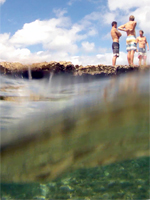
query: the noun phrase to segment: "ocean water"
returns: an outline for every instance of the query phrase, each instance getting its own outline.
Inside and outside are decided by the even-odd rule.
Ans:
[[[102,102],[103,96],[103,88],[110,84],[110,80],[104,80],[100,82],[94,81],[84,82],[84,80],[79,83],[75,80],[71,82],[70,78],[64,77],[53,77],[52,82],[48,79],[31,80],[23,79],[15,79],[11,77],[1,76],[0,77],[1,82],[0,83],[0,99],[1,99],[0,103],[1,113],[0,117],[1,123],[1,128],[4,129],[10,125],[15,123],[19,120],[24,118],[28,118],[31,114],[37,112],[41,112],[41,110],[48,109],[52,111],[56,111],[68,106],[73,101],[77,98],[88,95],[92,95],[94,93],[99,92],[101,100]],[[100,83],[100,88],[99,86]]]
[[[11,130],[20,126],[17,125],[21,123],[27,124],[29,120],[36,118],[38,115],[38,119],[42,118],[44,112],[52,116],[56,113],[60,113],[65,109],[76,109],[81,103],[85,103],[85,109],[94,98],[98,99],[99,104],[105,105],[113,103],[117,96],[134,94],[138,96],[139,94],[144,97],[149,98],[149,82],[150,74],[148,70],[147,72],[127,74],[116,78],[94,79],[83,79],[85,78],[76,79],[72,77],[62,76],[52,76],[49,78],[38,80],[17,79],[17,78],[0,75],[0,115],[1,137],[6,138],[4,134],[9,132],[9,139],[7,136],[6,140],[2,140],[1,146],[5,141],[7,145],[11,144],[11,141],[16,139]],[[144,154],[134,159],[126,158],[121,161],[116,161],[109,164],[93,166],[93,167],[82,167],[62,173],[57,177],[52,180],[46,181],[41,181],[18,182],[7,179],[7,181],[1,181],[1,199],[5,200],[10,199],[79,199],[83,199],[87,200],[92,199],[150,199],[149,164],[149,157]],[[113,143],[115,139],[115,134],[114,136],[114,140],[111,141],[111,137],[109,142]],[[148,127],[142,130],[149,130]],[[24,133],[21,130],[20,135]],[[57,118],[53,120],[57,122]],[[118,107],[115,104],[115,109]],[[119,149],[117,151],[119,155]]]

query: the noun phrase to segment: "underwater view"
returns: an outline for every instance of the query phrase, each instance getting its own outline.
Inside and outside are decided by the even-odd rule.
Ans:
[[[142,71],[129,73],[115,77],[86,80],[80,76],[80,80],[69,76],[50,76],[49,78],[34,80],[16,78],[9,76],[0,75],[0,115],[1,137],[1,200],[14,199],[36,199],[40,200],[49,199],[62,199],[75,200],[82,199],[86,200],[99,199],[150,199],[149,164],[149,83],[150,70]]]
[[[37,0],[0,0],[0,137],[0,200],[106,200],[150,200],[150,0]]]
[[[145,157],[138,159],[130,160],[105,166],[106,167],[97,167],[86,169],[82,168],[71,173],[65,175],[59,179],[48,183],[47,184],[39,183],[19,184],[15,183],[13,184],[3,183],[1,187],[1,193],[2,199],[56,199],[119,199],[149,199],[150,192],[149,185],[149,157]]]

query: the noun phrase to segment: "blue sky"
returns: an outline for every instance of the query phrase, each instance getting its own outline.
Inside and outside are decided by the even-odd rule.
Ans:
[[[0,36],[0,61],[6,61],[28,63],[47,61],[70,61],[75,64],[80,64],[84,65],[91,64],[111,64],[112,54],[111,46],[112,42],[110,35],[111,23],[114,19],[118,22],[118,26],[127,22],[130,15],[133,14],[137,23],[136,33],[138,37],[138,30],[143,29],[149,43],[150,43],[150,0],[144,0],[141,1],[131,0],[62,0],[0,0],[1,11]],[[120,56],[117,61],[117,64],[127,64],[125,44],[126,36],[124,32],[120,40]],[[135,63],[138,63],[137,54],[135,56]],[[150,62],[149,57],[149,51],[148,54],[148,62]]]

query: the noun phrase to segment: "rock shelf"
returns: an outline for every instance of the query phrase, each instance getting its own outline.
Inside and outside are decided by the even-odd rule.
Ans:
[[[100,65],[89,65],[85,66],[79,65],[74,65],[70,62],[61,61],[59,62],[52,61],[50,62],[45,62],[29,64],[25,64],[8,62],[0,62],[0,72],[1,74],[12,75],[18,77],[29,78],[29,74],[32,78],[42,78],[51,73],[56,74],[71,74],[74,76],[92,75],[96,75],[101,77],[108,76],[117,75],[121,73],[124,73],[137,70],[150,68],[150,66],[141,67],[137,66],[118,65],[114,67],[115,66],[99,64]]]

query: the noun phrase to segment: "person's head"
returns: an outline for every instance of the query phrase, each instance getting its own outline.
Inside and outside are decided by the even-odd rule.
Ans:
[[[135,18],[132,14],[129,18],[129,21],[134,21]]]
[[[117,27],[117,22],[115,21],[112,22],[112,27],[118,28]]]
[[[143,36],[144,32],[143,30],[140,30],[139,33],[140,36]]]

